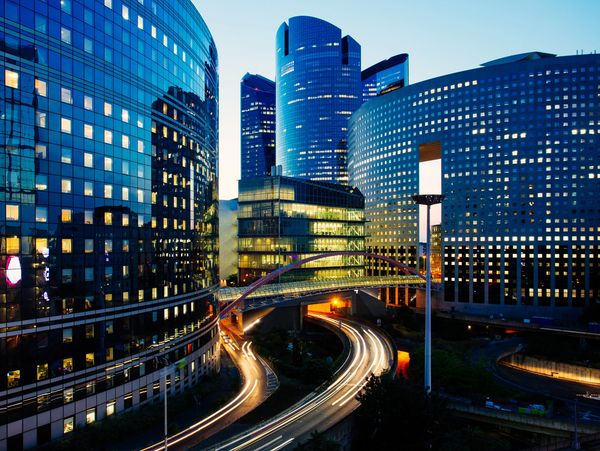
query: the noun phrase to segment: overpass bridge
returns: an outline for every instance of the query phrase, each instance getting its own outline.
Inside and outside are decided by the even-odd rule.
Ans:
[[[402,287],[415,288],[424,286],[424,281],[420,276],[410,275],[398,275],[394,276],[369,276],[328,280],[304,281],[281,283],[274,283],[262,286],[246,296],[243,305],[238,308],[242,311],[247,311],[259,308],[274,306],[279,303],[303,297],[329,293],[367,288]],[[226,307],[244,295],[251,287],[231,287],[219,289],[218,298],[222,308]]]

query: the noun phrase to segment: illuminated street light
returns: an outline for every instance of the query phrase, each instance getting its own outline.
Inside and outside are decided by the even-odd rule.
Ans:
[[[427,206],[427,232],[426,255],[426,294],[425,317],[425,363],[424,386],[426,394],[431,392],[431,269],[430,246],[431,235],[430,224],[430,210],[432,205],[440,204],[446,196],[442,195],[435,195],[429,194],[427,195],[413,195],[412,198],[416,204]]]

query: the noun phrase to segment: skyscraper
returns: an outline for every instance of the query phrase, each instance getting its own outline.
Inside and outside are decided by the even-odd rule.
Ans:
[[[78,3],[65,0],[58,2],[12,2],[2,9],[1,23],[7,23],[0,48],[0,142],[0,320],[3,332],[0,338],[0,449],[30,448],[112,415],[161,398],[165,392],[162,371],[167,362],[180,364],[167,370],[169,393],[177,393],[199,381],[201,375],[219,368],[218,308],[213,297],[218,286],[217,183],[218,96],[217,51],[209,30],[191,1],[151,2],[97,0]]]
[[[419,163],[441,159],[441,186],[445,199],[442,205],[441,242],[443,263],[444,309],[491,314],[579,316],[581,308],[596,303],[600,296],[600,275],[597,263],[600,257],[600,211],[597,196],[600,191],[600,134],[598,86],[600,82],[600,55],[557,56],[540,52],[528,52],[485,63],[479,68],[446,75],[414,84],[372,99],[362,105],[350,119],[349,179],[365,196],[367,227],[367,249],[413,265],[418,239],[419,210],[410,197],[419,191]],[[387,266],[369,260],[367,274],[384,275],[390,270]]]
[[[362,71],[361,75],[363,100],[366,101],[373,97],[408,85],[408,54],[405,53],[396,55],[380,62]]]
[[[275,83],[262,76],[247,73],[242,79],[240,84],[241,96],[241,179],[269,175],[272,167],[275,163]]]
[[[347,140],[348,118],[362,103],[360,71],[361,64],[360,45],[350,36],[342,37],[341,30],[328,22],[312,17],[300,16],[289,19],[289,24],[283,23],[277,31],[276,44],[276,156],[277,164],[282,166],[284,176],[298,177],[308,179],[346,184],[348,180],[347,169]]]

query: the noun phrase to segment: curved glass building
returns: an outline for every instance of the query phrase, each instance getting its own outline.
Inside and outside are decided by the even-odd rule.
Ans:
[[[363,101],[371,100],[371,98],[408,85],[409,66],[409,54],[403,53],[391,57],[365,69],[361,72]]]
[[[479,68],[420,82],[369,100],[350,118],[349,161],[350,182],[361,190],[366,199],[367,249],[411,263],[418,240],[418,210],[410,197],[419,191],[419,162],[441,158],[442,191],[446,198],[442,206],[442,236],[444,301],[439,308],[488,313],[503,312],[525,316],[538,313],[550,316],[577,314],[575,307],[583,307],[600,299],[600,210],[596,195],[600,192],[600,55],[558,56],[533,52],[492,61]],[[367,270],[373,274],[385,273],[386,268],[372,262]]]
[[[59,437],[78,427],[161,397],[166,387],[160,370],[169,363],[167,385],[172,394],[198,381],[201,374],[219,369],[217,306],[213,300],[218,281],[217,133],[218,89],[216,48],[206,24],[190,1],[140,0],[55,1],[38,2],[4,1],[0,7],[1,38],[0,99],[0,338],[0,448],[18,449],[31,447]]]
[[[340,29],[329,23],[313,17],[301,16],[290,18],[289,24],[283,23],[277,31],[276,48],[276,161],[283,169],[283,175],[321,181],[347,184],[347,136],[348,118],[362,104],[361,65],[360,45],[350,36],[342,37]]]

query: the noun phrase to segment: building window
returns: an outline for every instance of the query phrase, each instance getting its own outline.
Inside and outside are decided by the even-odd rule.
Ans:
[[[20,370],[15,370],[11,371],[7,371],[7,388],[11,388],[16,387],[20,385]]]
[[[61,86],[61,102],[71,104],[73,103],[72,95],[70,90],[66,88],[62,88]]]
[[[112,116],[112,104],[107,102],[104,102],[104,115],[107,116]]]
[[[94,354],[93,352],[91,353],[86,353],[85,358],[86,369],[91,367],[94,366],[95,358],[94,359]]]
[[[128,123],[129,121],[129,114],[128,110],[124,109],[122,109],[121,116],[122,116],[122,120],[123,122]]]
[[[113,250],[113,244],[112,240],[108,239],[110,240],[105,240],[104,246],[105,250],[105,253],[111,253]]]
[[[13,88],[18,89],[19,85],[19,73],[8,69],[5,69],[5,86]]]
[[[109,157],[104,157],[104,170],[107,171],[112,171],[113,169],[113,159]]]
[[[72,276],[72,269],[63,269],[62,272],[62,283],[71,283],[73,279]],[[66,314],[68,313],[72,313],[72,311],[65,310],[62,312]]]
[[[112,185],[106,184],[104,187],[104,197],[107,198],[112,198],[112,192],[113,188]]]
[[[107,144],[112,144],[112,132],[109,130],[105,130],[104,133],[104,142]]]
[[[85,282],[93,282],[94,280],[94,268],[90,267],[86,267],[85,270],[84,276],[85,278]]]
[[[44,112],[36,111],[35,116],[35,120],[36,126],[40,127],[41,128],[46,128],[47,122],[47,114]]]
[[[112,225],[113,219],[112,215],[113,216],[111,212],[105,212],[104,215],[104,221],[105,225]]]
[[[74,429],[74,418],[72,415],[71,417],[65,418],[63,421],[63,434],[67,434],[73,431]]]
[[[129,10],[127,6],[123,5],[122,6],[122,16],[124,20],[129,20]]]
[[[62,338],[63,343],[72,343],[73,341],[73,332],[72,328],[65,328],[62,330],[63,334],[63,340]]]
[[[47,83],[44,81],[39,79],[35,79],[35,87],[36,91],[39,96],[46,97],[47,95]]]
[[[71,44],[71,30],[68,29],[64,27],[61,27],[61,31],[60,33],[61,37],[61,41],[67,44]]]
[[[90,424],[94,423],[96,419],[96,415],[95,408],[91,408],[86,410],[86,424]]]
[[[129,188],[127,187],[122,187],[122,200],[129,200]]]
[[[62,209],[61,212],[61,222],[66,223],[70,223],[72,220],[72,210],[70,209]]]
[[[93,108],[93,101],[92,97],[88,96],[84,96],[84,108],[87,110],[92,110]]]
[[[9,254],[18,254],[20,251],[20,238],[18,237],[6,237],[6,253]]]
[[[93,182],[86,181],[85,183],[84,181],[84,195],[87,196],[93,196]]]
[[[62,246],[61,244],[62,253],[71,253],[72,251],[72,239],[63,239],[61,240]]]
[[[67,193],[65,194],[71,193],[71,180],[69,179],[62,179],[61,182],[61,189],[62,193]]]
[[[112,347],[108,347],[106,350],[106,361],[109,362],[113,360],[114,358],[114,348]]]
[[[71,132],[71,120],[67,118],[61,118],[61,130],[62,132],[70,134]]]
[[[92,253],[93,251],[94,244],[94,240],[92,239],[85,239],[84,244],[84,252],[87,253]]]
[[[63,391],[63,403],[66,404],[74,401],[74,391],[72,388],[68,388]]]
[[[129,226],[129,215],[127,214],[123,214],[122,219],[122,225],[125,226]]]
[[[85,210],[84,213],[84,223],[87,224],[93,224],[93,211],[91,210]]]
[[[6,220],[9,221],[18,221],[19,219],[19,205],[13,205],[7,204],[5,208],[6,216]]]
[[[47,362],[42,364],[38,364],[36,367],[36,375],[37,381],[44,380],[48,378],[48,366]]]
[[[107,402],[106,409],[106,416],[110,416],[114,414],[115,412],[115,408],[116,404],[115,400],[114,400]]]
[[[73,359],[70,357],[63,359],[63,372],[65,373],[69,373],[73,371]]]
[[[61,151],[61,163],[71,164],[72,162],[72,149],[70,148],[62,148]]]
[[[89,139],[93,139],[93,126],[89,124],[84,124],[84,134],[85,138]]]
[[[89,153],[84,153],[84,166],[90,168],[94,167],[93,166],[93,154]]]
[[[36,207],[36,212],[35,210],[36,218],[36,222],[45,223],[48,221],[48,212],[47,207]]]

